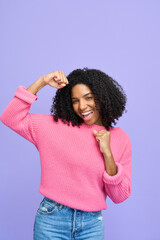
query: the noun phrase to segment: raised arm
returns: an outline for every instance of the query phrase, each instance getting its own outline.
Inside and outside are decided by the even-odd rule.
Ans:
[[[30,108],[34,101],[38,99],[38,97],[36,94],[39,90],[43,88],[44,86],[49,85],[56,88],[61,88],[65,86],[69,83],[62,71],[56,71],[51,73],[50,73],[41,77],[35,81],[32,85],[27,88],[23,86],[19,86],[14,94],[14,96],[2,113],[0,117],[0,119],[6,126],[10,128],[17,133],[31,142],[36,145],[36,132],[37,128],[39,125],[39,114],[33,114],[29,113]]]
[[[27,88],[26,89],[27,91],[35,95],[37,94],[37,92],[45,86],[47,85],[44,81],[43,77],[41,77],[38,79],[31,85]]]
[[[54,88],[56,88],[58,89],[63,87],[67,85],[65,84],[69,84],[69,83],[63,71],[56,71],[52,72],[48,74],[44,75],[37,80],[31,85],[26,89],[28,91],[33,94],[35,94],[42,88],[47,85],[49,85]]]

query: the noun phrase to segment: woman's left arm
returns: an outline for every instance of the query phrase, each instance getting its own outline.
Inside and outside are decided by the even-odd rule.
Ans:
[[[114,203],[120,203],[127,199],[131,194],[132,186],[131,178],[132,172],[132,157],[131,142],[129,137],[128,140],[122,154],[120,159],[119,162],[114,162],[113,154],[109,155],[108,153],[108,160],[107,158],[107,154],[104,154],[105,166],[106,164],[106,169],[103,174],[103,179],[106,193]],[[107,170],[107,166],[108,168],[108,173]]]

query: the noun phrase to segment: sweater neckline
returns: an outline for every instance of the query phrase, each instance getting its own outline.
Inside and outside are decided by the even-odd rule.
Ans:
[[[90,129],[96,129],[94,130],[99,129],[103,128],[101,129],[107,129],[103,126],[98,125],[94,124],[88,125],[86,123],[82,123],[83,126]],[[119,128],[120,127],[113,127],[115,128],[110,128],[109,132],[110,130],[111,132],[111,130]]]

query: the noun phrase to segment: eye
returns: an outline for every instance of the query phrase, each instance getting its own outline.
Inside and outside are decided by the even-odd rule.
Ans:
[[[92,97],[88,97],[85,99],[92,99]],[[74,103],[78,101],[76,100],[74,101],[71,102]]]
[[[87,99],[92,99],[92,97],[87,97]]]

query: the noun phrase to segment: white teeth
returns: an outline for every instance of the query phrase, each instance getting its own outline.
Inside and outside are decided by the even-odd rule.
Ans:
[[[83,113],[81,114],[85,116],[86,115],[94,111],[88,111],[90,112]]]

